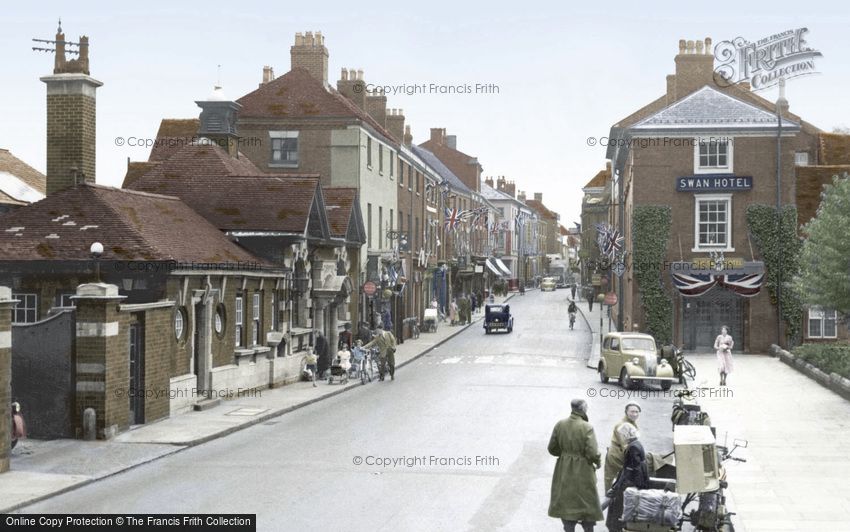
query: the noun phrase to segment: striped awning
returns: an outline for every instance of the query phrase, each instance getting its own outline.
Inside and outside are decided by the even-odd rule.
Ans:
[[[511,277],[512,273],[510,269],[498,258],[495,259],[495,261],[497,266],[501,271],[502,269],[502,274],[507,277]]]
[[[489,257],[486,261],[486,265],[489,270],[496,275],[500,277],[504,275],[495,263],[495,259]]]

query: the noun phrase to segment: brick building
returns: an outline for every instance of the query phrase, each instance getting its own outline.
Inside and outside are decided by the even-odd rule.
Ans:
[[[586,287],[592,287],[596,290],[600,290],[601,281],[600,272],[598,268],[600,253],[597,243],[597,224],[609,223],[609,215],[611,191],[611,165],[609,161],[604,170],[599,171],[582,189],[581,228],[580,238],[582,246],[578,253],[581,279],[581,284]]]
[[[622,206],[611,210],[611,218],[624,234],[626,251],[633,253],[634,232],[643,230],[633,225],[633,211],[641,206],[670,205],[672,220],[664,264],[660,267],[665,290],[674,296],[672,341],[690,350],[710,350],[722,324],[729,326],[738,351],[763,352],[785,334],[777,330],[777,310],[766,289],[762,289],[765,267],[747,223],[747,206],[761,204],[775,207],[779,197],[783,205],[795,204],[800,185],[797,166],[805,155],[812,158],[817,148],[819,130],[789,111],[788,101],[782,97],[773,103],[750,91],[746,82],[730,86],[715,83],[711,40],[680,42],[675,74],[668,76],[664,95],[612,126],[608,157],[613,163],[612,204]],[[622,328],[644,330],[647,325],[635,270],[644,265],[632,264],[621,279],[608,275],[621,300],[614,313]],[[780,133],[777,113],[781,113],[781,162],[777,170],[777,138]],[[779,169],[781,185],[776,182]]]

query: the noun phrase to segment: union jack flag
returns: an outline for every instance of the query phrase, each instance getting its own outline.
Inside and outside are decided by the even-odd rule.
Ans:
[[[671,274],[673,284],[684,297],[696,297],[706,293],[716,286],[724,287],[743,297],[753,297],[759,293],[764,277],[764,273],[715,275],[710,273],[694,273],[682,274],[675,273]]]
[[[625,239],[620,235],[619,230],[615,229],[609,225],[604,223],[600,223],[596,225],[597,233],[597,243],[601,253],[606,256],[613,258],[621,251]]]
[[[462,213],[458,208],[449,209],[445,207],[445,218],[444,223],[447,230],[455,230],[460,222]]]

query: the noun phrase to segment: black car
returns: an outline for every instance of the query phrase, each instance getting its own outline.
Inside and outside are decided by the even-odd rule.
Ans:
[[[485,334],[489,334],[493,331],[499,330],[503,330],[509,333],[512,332],[513,324],[513,318],[510,313],[510,306],[499,304],[489,304],[485,306],[485,316],[483,326],[485,330]]]

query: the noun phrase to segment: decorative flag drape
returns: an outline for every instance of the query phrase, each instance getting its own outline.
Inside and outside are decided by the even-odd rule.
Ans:
[[[743,297],[752,297],[758,294],[763,283],[764,273],[751,273],[718,275],[711,273],[692,273],[686,274],[671,274],[673,284],[684,297],[696,297],[704,294],[716,286],[724,287]]]

